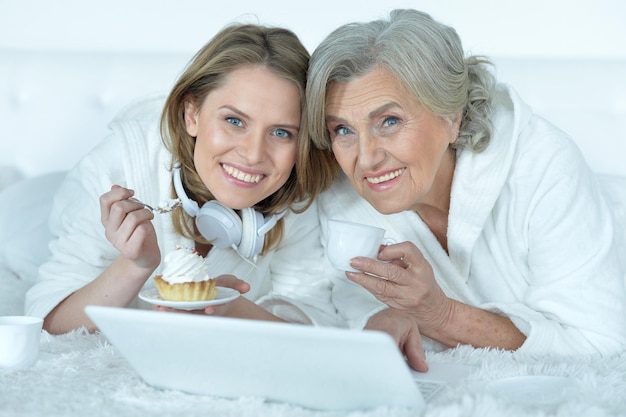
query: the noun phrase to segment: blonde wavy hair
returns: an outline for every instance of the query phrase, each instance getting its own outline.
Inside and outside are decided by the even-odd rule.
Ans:
[[[175,84],[166,100],[162,114],[160,127],[163,143],[173,156],[173,164],[180,163],[182,183],[188,196],[201,206],[214,197],[196,172],[193,159],[195,139],[187,133],[184,116],[185,103],[190,101],[197,105],[202,103],[209,94],[223,82],[225,76],[235,70],[247,66],[264,66],[280,77],[292,82],[300,91],[301,125],[298,140],[296,163],[286,183],[275,193],[253,206],[255,210],[267,216],[288,208],[298,213],[309,207],[313,199],[336,178],[338,170],[331,153],[313,146],[307,129],[305,105],[305,92],[309,53],[294,33],[286,29],[250,24],[234,24],[223,29],[197,52]],[[199,234],[191,217],[181,209],[172,213],[175,231],[201,244],[212,244]],[[263,253],[278,244],[282,237],[283,219],[266,235]]]

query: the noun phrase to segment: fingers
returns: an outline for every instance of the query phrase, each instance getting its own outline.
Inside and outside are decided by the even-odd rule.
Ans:
[[[365,258],[355,258],[352,263],[354,268],[364,271],[363,273],[355,272],[346,272],[346,276],[352,281],[359,284],[369,291],[379,300],[393,307],[399,307],[407,303],[401,300],[413,296],[412,286],[419,285],[418,279],[412,272],[400,266],[390,263],[382,262]]]
[[[113,185],[110,191],[101,195],[99,200],[100,204],[101,214],[101,220],[103,224],[108,223],[113,204],[126,199],[130,198],[134,195],[134,191],[117,185]]]
[[[401,242],[403,243],[393,245],[383,246],[379,252],[378,259],[382,261],[388,261],[393,264],[401,267],[405,269],[413,268],[414,269],[421,269],[429,263],[425,258],[420,250],[411,242]]]
[[[153,219],[154,215],[148,210],[144,210],[144,206],[130,200],[134,194],[134,191],[117,185],[113,185],[110,191],[104,194],[100,197],[101,221],[105,229],[105,234],[108,240],[115,244],[120,245],[130,240],[142,223]]]
[[[404,345],[402,349],[407,360],[410,366],[417,371],[422,372],[428,372],[428,365],[422,345],[421,336],[417,330],[415,330],[410,332],[404,342]]]
[[[158,311],[189,314],[196,315],[224,316],[228,313],[231,302],[219,305],[208,306],[203,309],[195,310],[182,310],[169,307],[161,306],[154,306],[153,309]]]
[[[182,310],[169,307],[161,306],[154,306],[153,309],[159,311],[167,312],[180,313],[199,315],[203,315],[205,314],[204,310]]]
[[[383,331],[389,334],[396,342],[400,351],[402,352],[410,366],[417,371],[424,372],[428,371],[428,366],[422,344],[421,335],[416,321],[409,315],[399,310],[390,308],[381,311],[370,317],[365,327],[366,329]]]
[[[392,307],[403,309],[415,308],[437,286],[431,266],[414,244],[406,242],[383,247],[378,255],[379,260],[360,257],[352,259],[351,265],[363,273],[345,272],[348,279],[362,286],[382,302]]]
[[[133,211],[146,208],[145,205],[137,201],[134,197],[134,190],[128,189],[117,185],[113,185],[110,191],[101,195],[100,200],[101,216],[101,220],[103,224],[109,223],[115,216],[124,215]]]
[[[394,306],[395,296],[401,292],[397,285],[387,280],[377,276],[373,276],[365,273],[353,272],[347,271],[346,275],[350,280],[362,286],[376,297],[377,299],[386,304]]]
[[[232,275],[221,275],[215,278],[217,287],[218,286],[230,288],[237,290],[241,294],[247,293],[250,289],[250,284]]]
[[[218,316],[226,316],[228,312],[231,302],[229,302],[224,304],[213,306],[209,306],[204,309],[203,313],[207,315]]]
[[[145,209],[143,205],[129,200],[134,195],[134,191],[114,184],[110,190],[100,197],[101,218],[106,239],[126,258],[131,260],[142,267],[158,265],[160,261],[160,254],[156,237],[156,232],[152,223],[155,215],[149,210]]]
[[[105,236],[114,246],[120,250],[135,241],[140,246],[139,242],[143,242],[147,237],[153,234],[153,227],[150,221],[155,217],[149,210],[142,210],[127,212],[121,212],[115,215],[111,215],[109,220],[105,225]]]
[[[390,281],[405,285],[408,283],[401,280],[410,279],[410,276],[401,272],[404,270],[411,269],[413,265],[423,265],[426,261],[422,254],[415,245],[409,242],[403,242],[395,245],[382,246],[378,254],[378,261],[369,258],[359,257],[352,259],[350,263],[353,268],[384,278]]]

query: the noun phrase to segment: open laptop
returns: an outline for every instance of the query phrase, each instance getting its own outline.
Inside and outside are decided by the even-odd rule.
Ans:
[[[224,397],[256,396],[271,401],[285,402],[313,409],[330,410],[347,410],[368,409],[380,406],[410,407],[419,412],[425,407],[424,398],[420,392],[410,369],[390,336],[383,332],[361,331],[290,324],[111,307],[87,306],[85,311],[102,332],[147,383],[157,387]]]

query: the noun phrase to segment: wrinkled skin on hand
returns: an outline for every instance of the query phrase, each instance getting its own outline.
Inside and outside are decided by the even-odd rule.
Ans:
[[[365,288],[379,300],[391,308],[381,312],[371,318],[366,328],[376,328],[387,332],[392,335],[407,358],[412,367],[422,371],[426,366],[422,349],[421,334],[431,337],[435,335],[437,331],[445,326],[453,303],[444,293],[437,283],[431,266],[416,246],[410,242],[401,243],[381,247],[377,260],[359,257],[352,260],[351,266],[363,272],[346,272],[347,277]]]
[[[405,312],[393,308],[389,308],[379,312],[370,318],[365,328],[369,330],[377,330],[389,333],[395,341],[411,367],[417,371],[426,372],[428,368],[422,344],[421,336],[415,320]]]

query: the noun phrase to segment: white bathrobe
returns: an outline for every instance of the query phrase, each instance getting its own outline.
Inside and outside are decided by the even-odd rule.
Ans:
[[[601,193],[596,179],[573,142],[562,132],[532,112],[511,89],[499,85],[495,107],[495,130],[491,143],[483,153],[459,150],[452,186],[448,230],[448,255],[416,213],[409,211],[383,216],[354,192],[347,178],[343,177],[318,199],[324,240],[327,218],[337,218],[379,226],[387,230],[386,236],[398,242],[411,241],[417,246],[432,265],[437,282],[449,297],[508,317],[528,337],[519,351],[539,353],[609,353],[623,350],[626,342],[626,297],[624,285],[625,269],[619,255],[625,250],[618,245],[612,215]],[[360,286],[348,281],[343,272],[334,270],[326,263],[334,282],[333,300],[344,323],[349,327],[362,328],[373,314],[387,307]],[[431,350],[443,347],[428,340],[426,344]]]
[[[55,239],[50,243],[51,258],[40,267],[38,281],[27,294],[25,302],[26,314],[44,317],[65,298],[97,277],[120,253],[106,240],[100,218],[99,197],[115,184],[133,189],[137,198],[150,204],[155,204],[171,197],[170,153],[163,147],[158,130],[159,118],[163,102],[160,96],[133,103],[110,124],[112,134],[104,140],[72,169],[56,194],[49,224]],[[277,315],[290,321],[323,325],[336,325],[336,313],[330,301],[330,282],[322,273],[323,250],[321,246],[316,204],[299,216],[290,212],[284,217],[285,225],[283,239],[278,247],[265,255],[259,256],[255,266],[239,257],[234,250],[213,248],[208,255],[209,275],[215,277],[222,274],[232,274],[250,283],[252,288],[245,296]],[[161,251],[163,256],[178,245],[194,246],[192,242],[174,232],[170,215],[156,214],[153,221]],[[153,279],[148,279],[144,287],[154,287]],[[137,300],[135,306],[150,307]],[[161,265],[155,273],[161,272]]]

